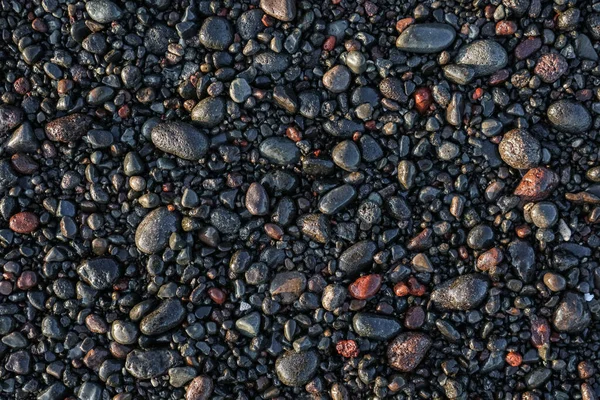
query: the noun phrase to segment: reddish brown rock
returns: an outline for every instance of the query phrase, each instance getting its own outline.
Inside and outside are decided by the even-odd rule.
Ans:
[[[342,357],[348,358],[357,357],[359,354],[359,350],[357,345],[354,340],[340,340],[336,345],[336,350]]]
[[[86,326],[91,332],[101,334],[105,334],[108,330],[108,326],[104,319],[100,316],[96,314],[90,314],[86,317],[85,322]]]
[[[186,400],[208,400],[210,397],[214,389],[214,385],[212,379],[206,376],[198,376],[192,380],[186,391]]]
[[[224,292],[221,289],[213,287],[208,290],[208,294],[211,299],[216,303],[220,305],[224,303],[226,300],[226,296]]]
[[[517,59],[522,60],[527,58],[532,55],[541,48],[542,44],[541,38],[537,37],[529,37],[521,42],[515,49],[514,54]]]
[[[407,27],[415,23],[415,19],[411,17],[407,17],[407,18],[400,19],[396,24],[396,29],[398,33],[402,33]]]
[[[559,79],[568,69],[568,64],[566,60],[562,55],[554,53],[547,53],[540,56],[534,70],[535,74],[539,76],[545,83],[552,83]]]
[[[514,195],[520,196],[523,201],[538,201],[547,198],[556,188],[559,182],[559,178],[557,174],[551,170],[543,167],[537,167],[529,170],[523,177],[521,181],[515,190]]]
[[[519,353],[512,351],[506,355],[506,362],[510,365],[514,367],[518,367],[522,362],[522,357]]]
[[[426,334],[415,332],[409,332],[401,334],[390,343],[387,350],[387,355],[388,363],[392,368],[402,372],[409,372],[415,369],[425,356],[432,343],[431,339]]]
[[[404,322],[404,326],[409,329],[418,329],[424,324],[425,320],[425,312],[422,306],[411,306],[406,312]]]
[[[361,300],[365,300],[370,298],[376,294],[381,287],[382,279],[381,275],[375,274],[363,276],[355,280],[349,287],[349,292],[351,296],[357,299]]]
[[[531,341],[535,347],[539,348],[545,345],[549,344],[551,331],[550,325],[546,319],[538,317],[533,317],[531,320]]]
[[[30,270],[26,271],[23,271],[19,277],[17,281],[17,287],[22,290],[27,290],[32,288],[36,286],[37,284],[37,274],[33,271],[28,271]]]
[[[503,260],[503,254],[501,250],[497,248],[493,248],[485,252],[480,255],[477,260],[477,268],[483,271],[486,271],[500,264]]]
[[[497,21],[495,29],[496,31],[496,35],[503,36],[508,36],[512,35],[516,32],[517,26],[517,24],[513,21],[507,21],[503,20],[498,22]]]
[[[54,120],[45,125],[46,136],[52,141],[67,143],[72,142],[77,140],[86,134],[91,125],[92,120],[89,116],[82,114],[72,114]]]
[[[415,91],[414,96],[415,103],[415,107],[419,113],[424,114],[428,112],[433,102],[433,97],[429,88],[421,87]]]
[[[15,232],[22,234],[27,234],[31,233],[37,229],[39,225],[39,221],[38,217],[34,214],[30,212],[25,211],[14,215],[10,218],[9,225],[10,229]]]

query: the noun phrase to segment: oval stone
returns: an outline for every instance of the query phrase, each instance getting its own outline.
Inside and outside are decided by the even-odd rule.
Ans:
[[[456,35],[455,30],[449,24],[433,23],[425,23],[421,24],[411,25],[401,33],[396,42],[396,46],[400,49],[409,52],[425,54],[428,53],[437,53],[447,48],[454,42]]]
[[[167,245],[170,235],[177,230],[178,220],[177,215],[173,212],[169,211],[166,207],[160,207],[146,215],[146,216],[138,226],[136,230],[135,241],[137,248],[141,251],[147,254],[153,254],[163,250]]]
[[[315,351],[311,350],[310,351],[302,352],[289,351],[280,356],[276,361],[275,365],[275,369],[279,379],[285,385],[294,387],[303,385],[310,381],[317,371],[319,363],[319,359],[318,355]]]
[[[490,75],[506,66],[508,62],[508,56],[506,50],[498,42],[491,40],[480,40],[461,47],[455,60],[457,64],[469,66],[474,70],[476,76],[483,76]]]
[[[194,161],[201,159],[206,154],[209,144],[207,137],[197,129],[191,125],[183,122],[173,121],[166,122],[157,124],[151,131],[151,137],[152,141],[157,148],[167,153],[175,155],[183,159]]]
[[[591,115],[583,105],[569,100],[558,100],[550,105],[547,110],[547,116],[553,127],[561,131],[569,133],[584,133],[591,127],[592,121]]]

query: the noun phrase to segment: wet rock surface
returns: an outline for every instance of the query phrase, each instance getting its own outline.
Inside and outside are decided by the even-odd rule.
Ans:
[[[466,2],[241,0],[214,2],[202,0],[59,0],[9,1],[0,2],[0,347],[0,400],[269,399],[575,399],[592,400],[599,397],[600,259],[599,73],[600,7],[598,1],[507,0]]]

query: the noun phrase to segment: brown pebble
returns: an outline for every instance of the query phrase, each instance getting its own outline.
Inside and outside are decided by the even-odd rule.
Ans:
[[[264,227],[265,231],[269,237],[270,237],[275,240],[281,240],[283,236],[284,232],[280,226],[279,228],[279,225],[271,223],[266,223]]]
[[[35,160],[30,155],[17,153],[11,157],[11,163],[14,169],[20,174],[29,175],[33,173],[38,170],[38,165]]]
[[[517,59],[522,60],[527,58],[532,55],[541,48],[542,44],[541,38],[537,37],[529,37],[521,42],[520,44],[516,46],[514,53]]]
[[[529,170],[523,177],[514,192],[514,195],[520,196],[522,200],[526,202],[543,200],[551,194],[556,188],[559,182],[559,178],[557,174],[551,170],[543,167],[537,167]]]
[[[587,379],[592,378],[595,374],[595,370],[594,366],[592,362],[585,360],[587,361],[581,361],[578,365],[577,367],[579,376],[581,379]]]
[[[496,35],[503,36],[508,36],[512,35],[516,32],[517,28],[517,24],[513,21],[508,21],[502,20],[498,22],[497,21],[495,29],[496,31]]]
[[[540,56],[534,69],[535,74],[539,76],[545,83],[552,83],[559,79],[568,69],[568,64],[566,60],[562,55],[554,53],[547,53]]]
[[[84,114],[73,114],[58,118],[46,124],[45,128],[46,136],[52,141],[67,143],[77,140],[85,134],[86,134],[91,125],[92,121],[90,117]]]
[[[220,305],[224,303],[226,300],[226,295],[221,289],[213,287],[208,290],[208,294],[211,299],[216,303]]]
[[[93,370],[97,370],[101,365],[109,356],[109,352],[105,349],[101,347],[95,347],[88,351],[85,356],[83,360],[84,364],[89,368]]]
[[[503,260],[503,254],[501,250],[497,248],[493,248],[485,252],[480,255],[477,260],[477,268],[483,271],[487,271],[501,263]]]
[[[18,94],[24,95],[25,94],[31,90],[31,84],[30,84],[28,79],[23,77],[19,77],[13,84],[13,86],[15,90]]]
[[[432,343],[431,339],[426,334],[417,332],[409,332],[401,334],[397,337],[389,344],[387,352],[388,364],[392,368],[402,372],[409,372],[415,369],[425,356]]]
[[[421,87],[415,91],[414,97],[415,103],[415,107],[419,113],[424,114],[428,112],[433,102],[433,97],[429,88]]]
[[[398,33],[402,33],[407,27],[415,23],[415,19],[411,17],[407,17],[407,18],[400,19],[396,24],[396,29]]]
[[[531,341],[535,347],[539,348],[545,345],[549,344],[550,335],[551,331],[550,325],[546,319],[538,317],[533,317],[531,320]]]
[[[412,306],[405,312],[404,326],[409,329],[418,329],[424,324],[425,320],[425,313],[424,309],[420,306]]]
[[[214,386],[211,378],[204,376],[198,376],[191,382],[186,391],[186,400],[208,400],[213,392]]]
[[[9,225],[10,229],[15,232],[22,234],[28,234],[34,231],[38,228],[39,224],[39,220],[37,216],[30,212],[25,211],[14,215],[10,218]]]
[[[350,295],[356,299],[363,300],[368,299],[372,297],[378,292],[381,287],[382,281],[381,275],[377,274],[372,274],[370,275],[362,276],[355,280],[349,287],[349,291]]]
[[[30,270],[26,271],[23,271],[19,277],[17,281],[17,287],[22,290],[27,290],[32,288],[36,286],[37,284],[37,274],[33,271],[28,271]]]
[[[108,326],[106,322],[105,322],[103,318],[96,314],[90,314],[86,317],[85,322],[86,326],[90,332],[95,333],[101,334],[105,334],[108,330]]]

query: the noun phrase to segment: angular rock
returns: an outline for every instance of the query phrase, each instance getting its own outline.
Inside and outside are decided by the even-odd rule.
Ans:
[[[510,256],[512,266],[519,277],[526,283],[531,282],[535,277],[536,270],[535,261],[535,251],[526,241],[515,240],[508,245],[508,252]]]
[[[329,240],[331,231],[329,222],[325,215],[321,214],[305,214],[298,218],[298,225],[301,230],[301,232],[313,240],[319,243],[325,243]]]
[[[70,115],[58,118],[46,124],[45,129],[46,135],[49,140],[66,143],[74,142],[86,134],[91,125],[92,120],[89,116],[82,114],[72,114]]]
[[[543,167],[531,168],[526,174],[525,174],[516,188],[513,194],[520,197],[524,201],[538,201],[546,198],[555,190],[559,183],[559,176],[552,170]]]
[[[183,159],[194,161],[201,159],[208,151],[209,141],[207,137],[201,132],[190,124],[176,121],[168,121],[156,125],[151,132],[151,137],[152,141],[157,148],[167,153],[175,155]]]
[[[261,314],[258,312],[253,312],[239,319],[235,323],[236,329],[241,332],[244,336],[251,337],[255,337],[259,334],[261,321]]]
[[[454,28],[448,24],[436,23],[423,23],[408,26],[400,35],[396,42],[396,47],[404,51],[416,53],[438,53],[447,48],[454,42],[456,35]]]
[[[105,257],[100,257],[98,258],[90,259],[86,260],[78,267],[77,271],[80,277],[88,284],[95,289],[100,290],[112,289],[112,286],[121,275],[121,269],[114,259]]]
[[[6,105],[0,105],[0,139],[5,135],[11,131],[20,124],[23,120],[24,115],[23,111],[19,108],[14,106]]]

